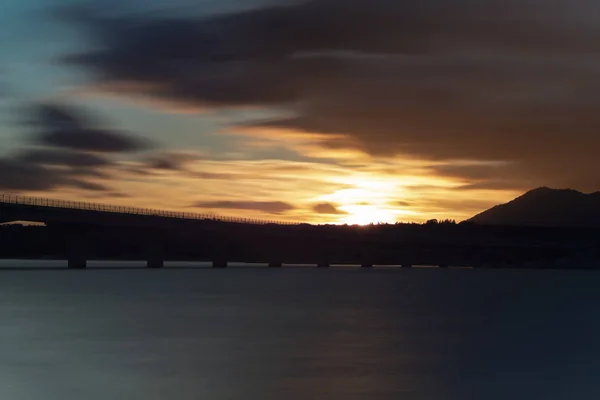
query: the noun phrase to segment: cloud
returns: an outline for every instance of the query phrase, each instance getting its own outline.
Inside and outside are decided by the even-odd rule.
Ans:
[[[69,19],[85,26],[101,41],[115,45],[118,40],[122,43],[115,47],[123,51],[134,47],[142,52],[135,54],[122,51],[123,63],[114,64],[112,70],[116,71],[125,63],[139,66],[161,54],[162,58],[179,59],[185,61],[232,61],[250,59],[278,59],[304,52],[340,51],[374,53],[400,53],[430,51],[484,45],[524,51],[549,50],[570,50],[598,46],[595,42],[595,20],[589,13],[600,9],[592,0],[491,0],[483,2],[468,0],[424,0],[417,2],[390,0],[310,0],[287,6],[267,6],[249,11],[235,12],[209,17],[184,18],[166,16],[160,19],[141,17],[108,17],[98,9],[77,7],[77,17]],[[101,62],[115,61],[111,56],[114,51],[90,53],[86,60]],[[167,64],[150,67],[156,72],[166,70]],[[153,39],[156,46],[150,46],[149,37]]]
[[[208,209],[228,209],[237,210],[258,211],[271,214],[281,214],[295,209],[295,207],[289,203],[278,201],[204,201],[198,202],[193,206]]]
[[[63,173],[53,171],[35,164],[20,162],[16,160],[6,159],[0,159],[0,189],[5,190],[45,190],[54,188],[65,183],[65,177]]]
[[[112,132],[95,130],[86,132],[85,134],[79,131],[59,131],[47,132],[39,136],[36,140],[45,145],[95,152],[127,152],[139,150],[143,148],[138,142]]]
[[[333,205],[329,203],[321,203],[314,206],[313,206],[312,210],[318,214],[330,215],[334,215],[345,214],[343,211],[339,210]]]
[[[206,180],[223,180],[234,181],[241,178],[248,178],[248,175],[241,174],[235,173],[224,173],[204,171],[192,171],[194,172],[189,172],[188,176],[199,179]]]
[[[38,163],[26,162],[17,158],[6,158],[0,159],[0,190],[13,191],[43,191],[55,189],[61,187],[73,187],[89,191],[107,191],[107,187],[99,183],[87,180],[83,180],[69,169],[61,169],[49,168]]]
[[[24,162],[46,165],[65,166],[81,168],[92,168],[106,166],[111,164],[111,161],[101,156],[95,154],[75,152],[61,149],[31,149],[24,152],[17,154],[15,158]]]
[[[146,149],[150,146],[147,142],[132,135],[115,130],[109,130],[98,128],[99,122],[82,111],[65,105],[47,104],[31,105],[31,118],[27,121],[40,131],[33,139],[35,143],[54,147],[84,151],[90,152],[109,153],[133,152]]]
[[[186,164],[203,158],[201,154],[185,152],[168,151],[164,152],[154,153],[147,157],[146,162],[146,166],[151,169],[160,170],[180,171],[185,170]]]
[[[166,170],[172,170],[177,171],[181,169],[182,165],[177,160],[166,158],[157,158],[149,162],[149,167],[153,169]]]
[[[107,186],[94,182],[77,180],[73,180],[70,182],[70,186],[76,187],[87,191],[91,191],[106,192],[110,190]]]
[[[28,104],[21,108],[22,126],[32,129],[27,139],[30,147],[8,154],[0,159],[0,189],[14,191],[48,191],[65,188],[73,188],[90,192],[108,192],[112,189],[99,181],[107,181],[110,170],[118,165],[111,155],[117,153],[134,152],[148,148],[148,143],[129,134],[100,128],[102,120],[98,117],[64,104],[37,103]]]
[[[567,186],[589,191],[600,187],[600,160],[595,153],[600,143],[600,115],[595,111],[600,98],[600,34],[596,28],[600,20],[600,5],[591,0],[424,0],[416,2],[391,0],[312,0],[289,6],[271,6],[213,17],[107,17],[91,9],[80,9],[79,20],[86,27],[93,45],[89,51],[68,56],[65,61],[92,72],[99,85],[120,85],[152,98],[206,107],[271,107],[285,112],[285,117],[255,124],[257,128],[324,134],[323,147],[358,149],[378,157],[397,156],[449,163],[459,160],[500,161],[508,164],[487,177],[473,179],[478,186],[498,184]],[[462,169],[464,179],[472,178],[476,165]]]

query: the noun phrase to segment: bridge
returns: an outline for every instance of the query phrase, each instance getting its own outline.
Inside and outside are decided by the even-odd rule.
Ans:
[[[289,222],[235,217],[219,216],[213,213],[198,213],[163,210],[78,201],[68,201],[11,194],[0,194],[0,223],[16,221],[24,221],[50,223],[56,222],[89,223],[101,225],[128,226],[172,226],[182,222],[215,221],[220,222],[242,224],[255,224],[262,225],[267,224],[292,225],[296,223]]]
[[[69,268],[85,268],[87,260],[87,250],[93,231],[105,234],[113,234],[123,230],[133,231],[138,235],[145,231],[149,245],[148,266],[158,268],[163,266],[164,258],[159,250],[163,245],[164,237],[169,231],[194,229],[198,232],[205,232],[208,228],[214,234],[220,228],[244,225],[251,226],[290,226],[298,223],[261,219],[220,216],[213,213],[196,213],[114,205],[90,202],[61,200],[12,194],[0,194],[0,224],[19,221],[43,223],[55,232],[63,235],[68,247],[67,256]],[[215,266],[227,266],[223,261],[215,261]]]
[[[321,267],[328,267],[335,264],[350,264],[370,268],[376,265],[404,266],[423,265],[446,267],[455,266],[509,266],[545,262],[579,252],[583,239],[570,235],[572,242],[556,241],[555,235],[531,236],[531,232],[513,231],[500,231],[486,227],[426,227],[420,225],[355,227],[307,225],[290,222],[219,216],[209,213],[195,213],[141,208],[86,202],[57,200],[0,193],[0,223],[19,221],[41,222],[46,228],[31,231],[34,236],[17,231],[0,236],[0,258],[21,257],[67,259],[69,268],[78,269],[86,268],[88,260],[146,260],[148,268],[162,268],[165,261],[211,261],[214,268],[225,268],[232,262],[261,263],[275,268],[288,264],[309,264]],[[592,249],[598,246],[595,234],[592,238]]]

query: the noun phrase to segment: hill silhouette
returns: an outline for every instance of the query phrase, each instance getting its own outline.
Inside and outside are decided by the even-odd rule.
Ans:
[[[467,220],[478,224],[499,225],[539,226],[550,227],[591,227],[600,228],[600,192],[587,194],[571,189],[554,189],[542,187],[530,191],[507,203],[496,206]]]

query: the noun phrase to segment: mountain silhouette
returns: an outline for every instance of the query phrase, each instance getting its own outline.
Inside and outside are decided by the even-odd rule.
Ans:
[[[511,201],[491,208],[467,220],[478,224],[501,225],[542,226],[571,227],[591,227],[600,228],[600,192],[586,194],[572,189],[554,189],[542,187],[530,191]]]

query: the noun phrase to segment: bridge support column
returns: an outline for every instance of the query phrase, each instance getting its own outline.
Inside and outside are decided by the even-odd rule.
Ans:
[[[87,267],[88,239],[85,229],[80,229],[76,227],[70,227],[66,230],[67,250],[67,261],[69,269],[84,269]]]
[[[150,257],[147,261],[147,267],[153,269],[159,269],[164,267],[164,261],[163,257],[156,256],[154,257]]]
[[[159,269],[164,267],[165,252],[166,242],[166,232],[157,228],[154,232],[149,232],[150,236],[147,241],[146,246],[147,268],[155,269]]]
[[[374,241],[366,234],[356,245],[356,250],[355,257],[353,261],[356,263],[360,263],[360,267],[367,269],[372,269],[376,263],[381,264],[385,264],[385,256]]]
[[[71,269],[85,269],[87,266],[87,260],[84,254],[69,254],[68,261],[68,268]]]

